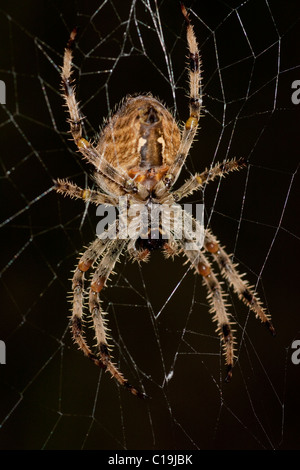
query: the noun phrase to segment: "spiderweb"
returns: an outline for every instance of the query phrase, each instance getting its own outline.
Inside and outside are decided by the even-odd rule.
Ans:
[[[146,401],[135,399],[85,358],[73,345],[68,325],[70,278],[81,249],[94,239],[97,220],[94,207],[60,197],[52,191],[53,178],[68,178],[83,186],[92,184],[88,176],[91,169],[80,157],[69,138],[65,111],[62,106],[59,75],[63,51],[70,31],[76,24],[79,28],[74,63],[78,97],[85,117],[85,132],[91,139],[96,135],[105,117],[126,94],[149,91],[161,98],[181,121],[188,118],[186,73],[184,67],[186,52],[185,27],[178,2],[169,0],[93,1],[30,1],[26,3],[1,1],[1,54],[0,77],[6,85],[6,104],[1,104],[1,239],[2,243],[0,340],[5,342],[7,363],[0,366],[1,399],[0,418],[0,449],[299,449],[299,366],[291,361],[292,344],[300,335],[297,294],[299,240],[297,195],[299,142],[299,107],[292,102],[292,83],[300,78],[299,43],[300,9],[297,1],[253,0],[186,1],[202,53],[205,109],[200,130],[180,179],[224,159],[243,156],[249,160],[248,168],[209,185],[204,192],[192,196],[188,202],[204,202],[207,221],[255,287],[272,316],[278,335],[274,340],[224,283],[233,318],[236,322],[236,352],[238,359],[231,384],[224,384],[224,360],[219,338],[211,321],[205,289],[180,258],[165,260],[159,252],[152,255],[150,263],[138,266],[123,256],[109,285],[103,292],[103,306],[108,313],[114,359],[130,382],[144,389],[151,399]]]

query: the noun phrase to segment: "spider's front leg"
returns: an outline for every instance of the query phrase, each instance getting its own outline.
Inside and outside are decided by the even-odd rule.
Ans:
[[[73,84],[72,73],[73,47],[77,32],[75,28],[72,31],[66,48],[65,48],[63,64],[61,72],[62,88],[62,92],[69,114],[70,132],[77,147],[80,152],[96,169],[100,174],[104,175],[110,180],[117,184],[126,193],[136,193],[139,189],[133,180],[129,178],[126,174],[122,173],[116,168],[107,162],[104,156],[98,152],[95,146],[88,140],[83,137],[83,129],[82,124],[83,118],[80,111],[75,92],[75,85]]]
[[[197,42],[192,23],[191,22],[187,11],[183,4],[181,4],[181,9],[187,25],[187,40],[189,52],[188,60],[189,82],[189,117],[186,122],[182,133],[180,145],[176,156],[167,174],[164,179],[164,182],[168,188],[174,185],[180,173],[198,129],[198,123],[200,118],[202,106],[201,77],[201,61]]]

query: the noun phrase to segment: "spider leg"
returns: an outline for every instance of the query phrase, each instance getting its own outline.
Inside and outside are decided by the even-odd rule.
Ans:
[[[147,248],[143,249],[137,249],[136,246],[136,238],[132,238],[134,239],[130,239],[130,241],[128,245],[127,250],[132,260],[132,261],[136,261],[139,263],[143,261],[145,262],[149,261],[150,253],[150,252]]]
[[[170,258],[174,259],[174,256],[180,255],[181,249],[176,241],[172,235],[170,234],[169,238],[165,243],[163,247],[162,247],[164,255],[166,259]]]
[[[83,254],[80,259],[72,280],[73,296],[73,301],[71,321],[71,328],[74,340],[82,351],[88,357],[98,366],[109,371],[116,380],[133,394],[140,398],[144,398],[147,396],[135,388],[126,380],[111,361],[108,349],[106,329],[100,305],[99,294],[111,272],[122,250],[126,243],[126,240],[112,240],[108,237],[101,239],[96,239]],[[86,272],[91,268],[94,263],[101,255],[103,256],[94,274],[91,285],[89,297],[89,307],[92,317],[96,335],[98,352],[99,356],[93,353],[85,340],[83,330],[83,307],[84,277]],[[114,224],[107,230],[115,230]]]
[[[199,174],[192,175],[183,185],[172,193],[175,202],[177,202],[191,194],[195,191],[201,189],[205,185],[217,177],[223,177],[228,173],[234,171],[242,169],[246,165],[244,159],[240,158],[241,159],[234,159],[227,161],[223,163],[218,163],[211,168],[206,170]]]
[[[98,257],[101,256],[107,245],[109,240],[107,239],[104,240],[96,239],[88,248],[81,257],[77,267],[75,270],[72,281],[72,288],[73,292],[72,305],[71,328],[74,341],[78,344],[79,348],[97,365],[103,368],[105,368],[103,364],[91,350],[87,344],[83,332],[83,304],[84,278],[85,274],[93,264]]]
[[[92,318],[94,326],[97,344],[96,345],[100,359],[106,370],[116,379],[118,383],[126,388],[134,395],[140,398],[144,398],[147,396],[139,391],[128,382],[112,361],[107,340],[107,332],[106,323],[103,317],[104,314],[101,309],[99,294],[113,270],[114,266],[127,242],[124,240],[117,240],[112,240],[111,245],[100,262],[96,269],[91,282],[89,297],[89,308]]]
[[[230,321],[229,314],[226,309],[225,296],[220,283],[217,278],[208,260],[202,252],[202,251],[196,248],[196,244],[194,244],[194,249],[186,249],[186,246],[190,246],[194,243],[189,239],[183,238],[180,242],[182,249],[188,260],[195,269],[196,273],[201,275],[208,292],[208,298],[211,308],[210,312],[214,314],[213,321],[217,322],[217,331],[222,339],[225,358],[227,366],[227,372],[225,381],[229,382],[232,376],[232,371],[234,363],[234,333],[231,327],[232,322]]]
[[[96,190],[92,190],[88,188],[84,189],[69,181],[64,179],[59,179],[54,182],[55,186],[54,187],[57,192],[64,195],[72,198],[81,199],[87,202],[91,202],[97,205],[103,204],[116,206],[118,204],[118,200],[115,196],[108,195]]]
[[[78,149],[81,153],[97,170],[122,188],[126,194],[126,192],[133,193],[138,192],[138,188],[135,182],[127,176],[121,174],[117,168],[115,168],[107,162],[103,155],[99,155],[96,149],[90,141],[86,140],[83,136],[82,122],[83,118],[79,109],[79,105],[76,99],[75,92],[75,85],[73,85],[72,74],[72,66],[73,54],[72,50],[76,35],[76,29],[72,30],[66,49],[65,47],[63,65],[61,75],[63,95],[69,114],[70,131],[74,141]]]
[[[220,245],[218,241],[211,231],[206,230],[204,245],[206,250],[211,253],[218,264],[222,275],[227,279],[239,297],[256,315],[267,327],[274,337],[275,333],[275,329],[270,319],[270,315],[266,314],[261,302],[254,291],[249,285],[248,282],[242,279],[243,275],[238,272],[236,268],[237,265],[232,263],[230,258],[224,249]]]
[[[182,12],[186,21],[187,29],[187,40],[189,52],[189,60],[188,64],[189,76],[189,117],[185,124],[181,138],[181,143],[176,156],[164,180],[165,185],[169,188],[174,184],[178,177],[186,158],[196,134],[202,106],[201,79],[201,70],[200,72],[201,62],[196,37],[187,11],[183,4],[181,6]]]

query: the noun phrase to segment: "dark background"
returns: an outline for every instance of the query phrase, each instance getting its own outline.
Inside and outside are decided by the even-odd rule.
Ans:
[[[88,180],[91,169],[79,156],[67,134],[66,113],[62,106],[59,75],[64,46],[74,25],[79,27],[74,74],[78,83],[77,94],[86,117],[86,134],[93,139],[108,113],[126,94],[149,91],[162,99],[181,122],[188,118],[186,74],[184,68],[186,49],[184,22],[177,1],[122,2],[32,1],[23,2],[1,2],[0,27],[0,78],[6,83],[7,103],[0,108],[1,162],[1,298],[0,339],[6,342],[7,364],[0,366],[0,449],[299,449],[299,367],[291,362],[293,339],[300,339],[298,288],[299,220],[299,106],[292,105],[292,81],[300,79],[299,42],[299,5],[297,1],[230,1],[187,1],[202,54],[205,110],[198,136],[181,177],[180,183],[190,174],[225,158],[245,156],[249,163],[248,168],[209,185],[204,192],[192,196],[187,202],[204,202],[207,218],[213,230],[256,287],[273,319],[278,335],[273,339],[242,303],[229,291],[230,310],[237,324],[236,329],[238,361],[231,384],[224,384],[224,359],[201,282],[184,266],[181,258],[165,261],[161,253],[154,253],[149,263],[140,267],[123,256],[108,287],[103,293],[103,306],[108,313],[115,359],[126,377],[152,397],[149,401],[137,400],[96,369],[73,345],[68,327],[70,280],[78,255],[94,238],[97,220],[94,207],[85,208],[82,202],[62,198],[51,190],[54,178],[68,178],[83,186],[92,182]],[[163,51],[148,6],[154,15],[157,5],[163,36]],[[171,62],[171,75],[166,65],[166,56]]]

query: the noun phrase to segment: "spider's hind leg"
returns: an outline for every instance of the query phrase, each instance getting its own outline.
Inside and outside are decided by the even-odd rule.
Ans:
[[[98,239],[93,242],[80,259],[74,274],[72,283],[73,291],[73,304],[71,322],[72,333],[75,341],[83,352],[88,357],[98,366],[108,371],[116,379],[118,383],[126,388],[134,395],[140,398],[144,398],[147,396],[131,385],[112,362],[107,341],[107,330],[100,304],[99,294],[112,271],[116,262],[119,257],[126,242],[125,240],[111,240],[107,238],[102,240]],[[84,337],[83,328],[83,306],[84,276],[94,263],[102,254],[103,256],[96,269],[92,279],[89,297],[89,308],[93,322],[97,344],[96,345],[98,354],[94,354],[88,345]]]
[[[182,250],[187,257],[189,261],[195,269],[196,273],[202,275],[203,282],[207,289],[208,293],[207,297],[211,307],[210,311],[213,315],[213,321],[217,322],[217,331],[222,339],[225,358],[227,367],[227,371],[225,381],[227,382],[231,380],[235,357],[234,352],[234,332],[231,327],[232,323],[226,308],[225,297],[220,283],[214,273],[211,265],[200,249],[187,249],[186,246],[192,244],[191,240],[183,239],[181,242]]]
[[[86,250],[81,257],[73,275],[72,284],[72,289],[73,293],[72,298],[72,309],[71,322],[70,320],[72,335],[74,340],[82,351],[88,357],[97,365],[104,368],[104,366],[96,355],[92,352],[85,339],[83,329],[83,305],[84,283],[85,274],[95,261],[99,257],[106,247],[106,242],[96,239]]]
[[[107,341],[107,330],[106,323],[104,319],[104,314],[101,308],[99,295],[105,284],[126,244],[126,240],[117,239],[112,241],[98,265],[92,278],[89,296],[89,308],[92,318],[95,331],[96,345],[99,357],[106,370],[110,372],[111,376],[115,378],[119,384],[125,387],[134,395],[140,398],[146,398],[146,395],[135,388],[127,381],[112,361],[110,353],[110,348]]]
[[[266,314],[265,310],[262,305],[262,303],[254,291],[252,287],[250,287],[247,281],[243,279],[244,275],[239,273],[236,268],[237,265],[232,262],[229,256],[221,246],[216,238],[210,230],[206,230],[204,245],[206,250],[211,253],[214,259],[217,263],[220,269],[222,276],[227,279],[227,280],[241,300],[255,313],[257,318],[260,318],[261,322],[267,327],[273,336],[275,336],[275,329],[271,321],[270,315]]]

